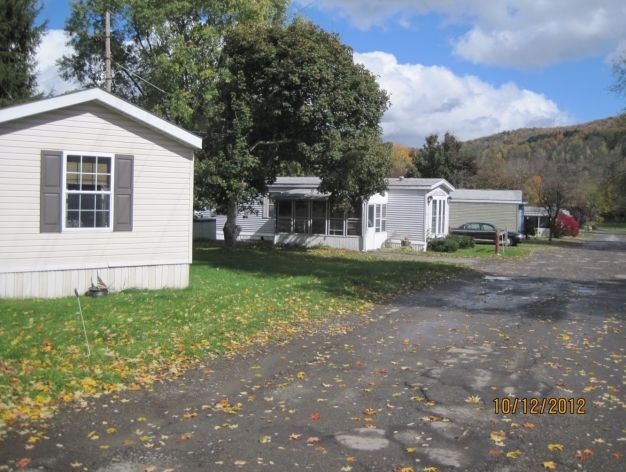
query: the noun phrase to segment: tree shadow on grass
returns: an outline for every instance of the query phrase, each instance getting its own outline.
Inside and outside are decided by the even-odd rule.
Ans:
[[[462,271],[462,268],[449,264],[425,261],[382,259],[373,257],[354,251],[339,251],[321,247],[310,248],[247,244],[239,246],[236,252],[229,252],[214,244],[204,244],[194,250],[194,266],[208,266],[218,269],[253,274],[261,278],[271,278],[277,280],[294,279],[289,283],[296,289],[307,290],[313,286],[317,289],[322,288],[329,296],[336,297],[340,296],[375,302],[379,302],[390,297],[439,283]]]

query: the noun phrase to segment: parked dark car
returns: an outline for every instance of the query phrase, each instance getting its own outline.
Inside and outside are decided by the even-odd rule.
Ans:
[[[473,237],[476,242],[487,243],[495,243],[496,233],[497,229],[493,224],[485,223],[472,222],[470,223],[466,223],[455,229],[452,229],[452,234],[464,235]],[[505,239],[504,230],[501,230],[501,241],[508,246],[515,246],[524,240],[524,235],[520,233],[512,231],[508,231],[506,234],[506,241]]]

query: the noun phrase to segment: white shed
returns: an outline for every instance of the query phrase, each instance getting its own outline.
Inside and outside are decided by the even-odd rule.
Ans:
[[[52,298],[72,295],[74,287],[83,293],[99,275],[113,289],[187,287],[192,256],[192,217],[194,150],[201,147],[201,138],[100,89],[95,88],[26,104],[0,109],[0,298]]]

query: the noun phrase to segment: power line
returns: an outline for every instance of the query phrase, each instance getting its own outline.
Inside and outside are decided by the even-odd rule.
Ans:
[[[170,93],[163,90],[140,76],[129,70],[120,64],[116,62],[112,62],[115,64],[120,67],[128,73],[138,78],[144,82],[158,90],[167,95],[170,95]]]

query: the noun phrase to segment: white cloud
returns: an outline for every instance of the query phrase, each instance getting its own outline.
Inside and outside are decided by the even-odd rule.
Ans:
[[[36,55],[38,72],[37,77],[38,88],[39,92],[47,94],[52,91],[54,95],[59,95],[67,91],[78,87],[77,84],[65,81],[60,77],[56,62],[62,56],[72,53],[72,48],[65,45],[67,38],[63,30],[49,30],[44,34]]]
[[[361,64],[378,76],[379,83],[391,96],[391,106],[385,115],[382,123],[385,140],[416,147],[422,146],[426,135],[435,132],[442,134],[449,130],[463,141],[503,131],[526,127],[542,127],[572,124],[573,120],[558,108],[556,104],[542,95],[521,88],[511,82],[497,88],[473,76],[458,77],[446,68],[437,66],[425,66],[418,64],[399,64],[394,55],[382,51],[354,55],[355,62]]]
[[[622,27],[626,22],[626,2],[622,0],[510,0],[506,2],[489,0],[319,0],[314,7],[329,11],[335,11],[347,18],[357,27],[366,29],[374,25],[383,25],[392,20],[402,24],[413,17],[430,13],[443,14],[447,22],[468,25],[470,29],[467,33],[451,41],[454,54],[476,63],[524,68],[541,67],[557,62],[607,54],[622,40],[626,39],[626,30]],[[305,0],[295,0],[304,5]]]

